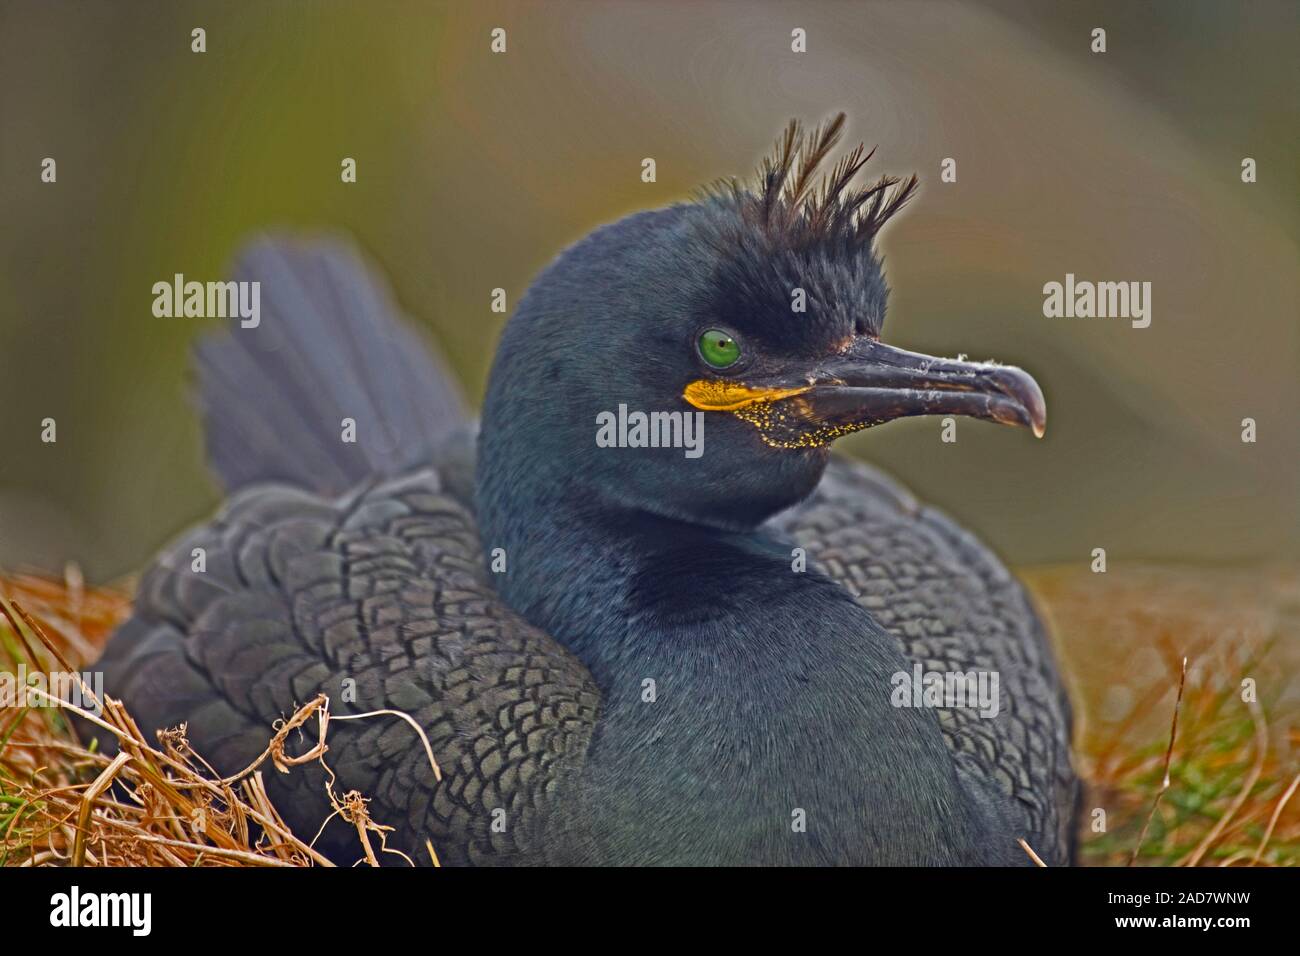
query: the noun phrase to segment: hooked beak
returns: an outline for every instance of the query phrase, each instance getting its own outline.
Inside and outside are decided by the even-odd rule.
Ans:
[[[1031,428],[1037,438],[1045,434],[1046,408],[1041,390],[1031,375],[1016,367],[939,358],[892,347],[864,337],[856,340],[850,350],[827,361],[802,378],[745,382],[699,380],[688,385],[683,397],[695,407],[707,410],[729,410],[757,425],[771,443],[787,447],[825,444],[841,435],[903,417],[919,415],[958,415]]]

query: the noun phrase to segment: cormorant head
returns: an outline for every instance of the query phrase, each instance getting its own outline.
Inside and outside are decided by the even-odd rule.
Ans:
[[[820,479],[834,438],[913,414],[962,415],[1044,431],[1046,405],[1034,379],[1018,368],[937,358],[895,348],[880,341],[888,291],[874,243],[879,230],[912,197],[917,180],[887,177],[859,187],[853,181],[871,155],[858,146],[821,174],[843,128],[843,113],[806,136],[793,121],[750,183],[728,181],[706,189],[695,202],[633,215],[596,231],[566,251],[537,278],[506,328],[491,375],[480,440],[479,497],[545,487],[597,507],[637,510],[723,528],[750,528],[808,495]]]

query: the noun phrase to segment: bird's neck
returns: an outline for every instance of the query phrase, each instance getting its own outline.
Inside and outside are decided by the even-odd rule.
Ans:
[[[788,547],[763,534],[726,534],[641,513],[619,512],[559,496],[539,507],[507,509],[517,520],[483,514],[486,548],[504,547],[509,569],[495,580],[506,603],[569,648],[589,668],[603,695],[601,723],[590,757],[589,797],[609,852],[690,861],[692,852],[715,861],[858,862],[909,864],[982,861],[990,825],[960,786],[933,713],[890,706],[892,674],[911,670],[898,645],[841,587],[815,571],[797,572]],[[694,849],[664,835],[690,832]]]

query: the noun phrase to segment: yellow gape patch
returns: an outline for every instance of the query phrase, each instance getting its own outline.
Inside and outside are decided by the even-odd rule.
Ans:
[[[789,402],[781,401],[813,391],[812,385],[789,388],[753,387],[742,383],[718,380],[695,380],[686,386],[682,395],[693,407],[710,411],[728,411],[757,429],[762,441],[770,447],[790,450],[825,447],[839,437],[879,423],[874,418],[860,422],[829,424],[819,422],[805,399]]]
[[[742,383],[722,380],[696,380],[689,383],[683,391],[683,396],[688,403],[699,409],[709,411],[735,411],[762,402],[770,402],[805,393],[813,386],[805,386],[790,388],[752,387]]]

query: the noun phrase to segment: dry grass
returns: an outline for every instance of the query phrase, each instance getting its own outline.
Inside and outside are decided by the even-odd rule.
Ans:
[[[325,758],[330,721],[374,716],[330,717],[327,698],[319,696],[277,724],[262,755],[242,772],[222,779],[188,744],[183,725],[147,741],[120,701],[105,699],[98,715],[84,708],[33,706],[0,709],[0,865],[205,866],[329,866],[333,864],[287,828],[267,794],[262,772],[289,772],[308,761],[325,766],[332,811],[357,829],[359,859],[376,866],[384,853],[411,860],[384,845],[389,829],[370,819],[365,796],[354,791],[338,795]],[[93,662],[112,630],[130,612],[127,596],[114,590],[86,590],[74,571],[62,583],[24,575],[0,582],[0,670],[14,675],[23,664],[29,673],[74,672]],[[94,742],[80,741],[66,713],[70,708],[117,738],[119,750],[112,758],[98,752]],[[314,744],[304,753],[292,756],[285,748],[290,735],[314,723]]]
[[[1300,600],[1300,568],[1282,567],[1221,570],[1136,565],[1099,575],[1075,568],[1042,568],[1022,575],[1052,621],[1077,706],[1076,761],[1086,786],[1080,832],[1081,862],[1091,865],[1300,865]]]
[[[1300,651],[1295,624],[1300,575],[1294,568],[1226,578],[1220,573],[1149,568],[1100,576],[1059,568],[1034,570],[1024,577],[1053,622],[1079,711],[1076,758],[1087,787],[1081,829],[1081,862],[1099,865],[1300,865],[1300,711],[1296,698]],[[241,774],[222,779],[187,744],[182,727],[147,742],[121,704],[106,701],[101,724],[119,739],[122,751],[111,760],[77,739],[63,709],[0,709],[0,865],[328,866],[312,846],[288,832],[266,793],[262,772],[288,772],[307,761],[325,762],[329,721],[328,702],[321,696],[278,725],[261,758]],[[0,641],[0,671],[80,669],[95,659],[108,636],[129,611],[129,599],[119,590],[87,590],[73,571],[61,583],[23,575],[0,581]],[[385,853],[385,828],[368,818],[364,795],[329,791],[336,813],[358,829],[358,859],[375,865]],[[288,733],[313,725],[312,747],[296,757],[285,750]],[[1254,679],[1258,701],[1243,701],[1241,681]],[[1097,829],[1097,809],[1105,812],[1105,830]]]

